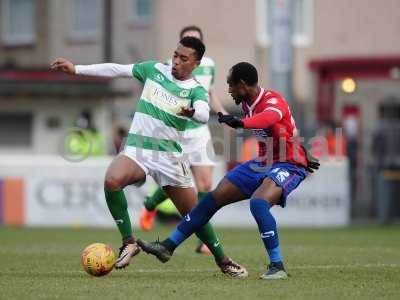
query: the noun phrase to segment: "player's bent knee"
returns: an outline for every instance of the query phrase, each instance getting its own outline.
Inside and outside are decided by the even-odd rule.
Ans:
[[[261,199],[263,199],[267,201],[272,205],[273,205],[277,204],[280,200],[283,191],[282,188],[277,185],[272,179],[268,178],[266,178],[258,189],[253,193],[252,198]]]
[[[224,191],[218,188],[218,186],[213,190],[212,189],[211,193],[213,197],[217,202],[221,200],[225,197],[225,195]]]
[[[196,185],[197,188],[199,192],[210,192],[212,187],[212,176],[209,176],[205,174],[200,174],[202,173],[195,175],[194,177]]]
[[[104,184],[105,189],[111,191],[118,190],[122,188],[121,179],[120,181],[117,177],[108,175],[109,176],[106,176]]]
[[[192,171],[193,173],[196,186],[199,192],[210,192],[212,188],[212,169],[207,167],[192,167]]]
[[[199,192],[210,192],[212,187],[212,185],[211,180],[207,179],[206,180],[202,180],[198,183],[197,187]]]

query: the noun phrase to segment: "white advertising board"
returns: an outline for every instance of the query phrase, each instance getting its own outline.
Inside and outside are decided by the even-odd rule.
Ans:
[[[104,175],[111,158],[101,159],[90,159],[77,163],[68,162],[59,157],[16,157],[11,158],[0,157],[0,178],[18,177],[23,179],[24,185],[24,224],[30,226],[94,226],[109,227],[115,225],[105,203],[103,188]],[[346,160],[338,162],[325,162],[315,175],[309,176],[288,198],[287,205],[284,209],[277,207],[272,209],[279,225],[284,226],[344,226],[350,224],[347,167]],[[256,226],[249,209],[249,201],[243,201],[223,208],[212,219],[213,224],[217,226],[235,227]],[[125,189],[133,226],[137,226],[138,217],[142,208],[142,202],[149,189],[153,188],[154,184],[153,180],[148,180],[142,188],[129,187]],[[225,164],[222,163],[216,167],[214,186],[225,172]]]

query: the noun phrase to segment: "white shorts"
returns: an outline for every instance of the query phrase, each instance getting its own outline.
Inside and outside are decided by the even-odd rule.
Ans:
[[[183,146],[184,152],[191,166],[215,166],[215,153],[211,137],[210,131],[207,125],[202,127],[195,129],[189,131],[192,132],[196,131],[192,138],[191,134],[184,139]]]
[[[159,186],[174,186],[186,188],[189,187],[194,187],[191,175],[188,161],[181,157],[177,157],[166,152],[148,150],[130,146],[125,146],[124,150],[121,153],[134,161],[142,168],[146,175],[150,175]],[[135,184],[137,186],[141,186],[145,181]]]

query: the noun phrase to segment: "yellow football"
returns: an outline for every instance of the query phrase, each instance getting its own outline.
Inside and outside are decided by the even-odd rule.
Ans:
[[[116,255],[111,246],[101,243],[94,243],[89,245],[82,251],[81,258],[81,264],[84,270],[89,274],[95,276],[103,276],[111,272],[114,266],[116,259]]]

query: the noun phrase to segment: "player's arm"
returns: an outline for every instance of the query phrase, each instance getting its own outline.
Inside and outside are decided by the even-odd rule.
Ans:
[[[282,113],[278,110],[272,109],[268,109],[267,107],[267,109],[260,113],[252,117],[246,118],[242,120],[243,124],[243,128],[250,129],[265,129],[273,125],[278,122],[283,118]]]
[[[231,127],[235,128],[256,129],[264,129],[268,128],[281,120],[284,116],[286,110],[285,105],[281,100],[273,96],[269,98],[265,99],[266,103],[266,107],[262,112],[255,115],[251,117],[241,119],[231,115],[223,115],[222,113],[218,113],[219,119],[217,120],[221,123],[224,123]]]
[[[265,129],[271,126],[282,119],[282,114],[274,110],[270,110],[266,109],[266,110],[252,117],[241,119],[235,116],[231,115],[225,115],[220,112],[218,114],[218,120],[220,123],[224,123],[229,126],[233,128],[257,129]]]
[[[217,112],[221,112],[224,114],[228,114],[228,113],[224,108],[221,103],[214,89],[215,88],[210,88],[209,92],[210,106],[211,110],[217,113]]]
[[[193,90],[192,97],[192,102],[191,106],[187,107],[183,107],[178,115],[184,116],[192,119],[200,123],[207,123],[209,119],[210,108],[209,105],[208,93],[206,91],[203,87],[198,87]]]
[[[85,65],[75,65],[71,62],[63,58],[57,58],[51,65],[51,69],[61,71],[73,75],[77,74],[80,75],[99,76],[112,78],[123,77],[132,77],[132,72],[133,64],[125,65],[110,63],[99,64]]]
[[[209,99],[209,104],[212,111],[216,113],[221,112],[224,114],[228,114],[228,113],[223,106],[220,101],[214,88],[214,83],[216,74],[215,73],[215,63],[214,61],[210,59],[211,61],[211,71],[212,69],[211,76],[212,74],[210,86],[208,91]]]
[[[209,116],[210,108],[207,102],[205,101],[195,101],[193,105],[193,107],[186,107],[188,108],[183,107],[178,115],[184,116],[192,119],[200,123],[207,123],[209,119]]]

